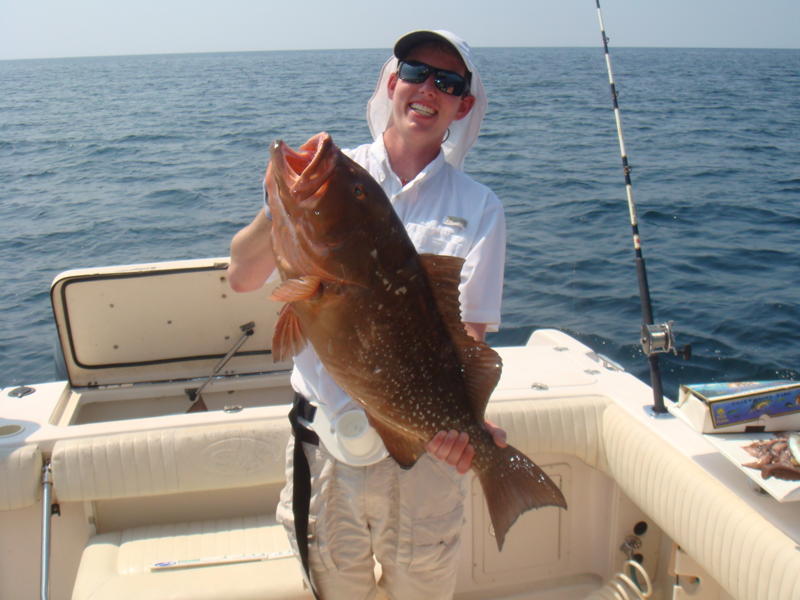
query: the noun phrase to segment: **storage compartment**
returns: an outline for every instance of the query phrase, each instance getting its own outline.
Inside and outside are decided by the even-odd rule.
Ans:
[[[227,259],[206,259],[64,272],[56,278],[51,288],[51,299],[69,384],[50,421],[63,426],[182,414],[190,409],[199,389],[205,410],[236,412],[247,408],[291,403],[290,361],[274,364],[271,352],[272,333],[281,305],[268,299],[278,280],[250,293],[232,292],[226,278]]]
[[[203,382],[181,382],[179,383],[143,385],[139,384],[112,389],[86,390],[72,390],[61,408],[54,416],[54,423],[61,425],[73,425],[183,414],[188,412],[192,405],[190,393],[198,388]],[[287,372],[264,376],[256,376],[244,378],[222,378],[208,385],[201,395],[206,411],[238,412],[247,408],[291,404],[293,395]]]

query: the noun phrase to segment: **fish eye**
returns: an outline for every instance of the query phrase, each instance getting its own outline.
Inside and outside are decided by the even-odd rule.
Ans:
[[[362,185],[356,185],[353,190],[354,196],[356,200],[362,200],[366,198],[366,193]]]

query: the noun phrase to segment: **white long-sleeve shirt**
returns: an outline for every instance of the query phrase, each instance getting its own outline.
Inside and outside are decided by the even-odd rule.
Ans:
[[[496,331],[500,323],[506,240],[504,212],[501,202],[491,190],[449,164],[441,153],[419,173],[415,179],[403,185],[391,168],[383,141],[381,136],[375,141],[344,152],[368,171],[382,187],[403,223],[418,252],[455,256],[465,259],[459,288],[462,321],[487,324],[487,331]],[[330,377],[310,345],[296,356],[291,379],[294,389],[315,404],[326,405],[330,414],[335,415],[358,406]]]

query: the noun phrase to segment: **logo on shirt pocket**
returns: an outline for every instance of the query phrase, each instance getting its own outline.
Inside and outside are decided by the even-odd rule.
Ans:
[[[467,250],[467,244],[462,229],[453,225],[440,225],[433,223],[427,224],[408,224],[407,229],[408,233],[418,252],[464,257]]]
[[[456,216],[448,216],[443,219],[443,225],[453,227],[461,230],[465,230],[468,223],[466,219]]]

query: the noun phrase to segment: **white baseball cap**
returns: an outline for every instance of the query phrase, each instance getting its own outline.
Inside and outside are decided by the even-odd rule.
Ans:
[[[394,46],[394,56],[387,60],[382,68],[376,88],[367,105],[367,119],[371,134],[375,140],[383,134],[388,124],[391,111],[391,101],[388,96],[387,86],[390,75],[398,69],[398,60],[402,60],[415,47],[426,42],[435,41],[448,43],[459,54],[470,74],[470,94],[475,97],[475,102],[469,113],[463,118],[450,124],[450,133],[443,145],[445,160],[458,169],[462,169],[465,156],[477,139],[482,121],[488,105],[486,94],[472,57],[471,49],[465,41],[453,33],[445,30],[420,30],[407,33],[398,39]]]

